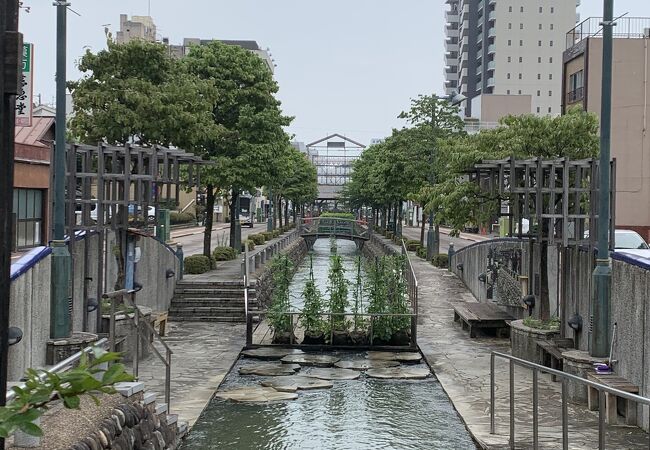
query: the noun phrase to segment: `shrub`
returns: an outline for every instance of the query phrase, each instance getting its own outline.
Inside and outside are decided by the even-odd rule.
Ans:
[[[182,212],[184,213],[174,211],[170,213],[170,224],[174,225],[175,224],[184,224],[192,222],[196,220],[194,214],[187,212]]]
[[[236,258],[236,250],[231,247],[222,246],[216,247],[213,251],[213,259],[216,261],[227,261],[232,260]]]
[[[251,251],[255,249],[255,244],[252,240],[248,239],[243,242],[242,243],[241,248],[241,252],[245,252],[246,250],[245,244],[246,245],[247,243],[248,247],[248,250]]]
[[[557,317],[553,317],[548,321],[542,321],[531,317],[527,317],[523,319],[523,324],[528,327],[537,329],[546,330],[559,330],[560,324],[560,319]]]
[[[277,229],[272,232],[272,236],[273,238],[277,238],[281,234],[279,229]]]
[[[391,241],[394,235],[394,233],[390,231],[388,231],[385,236],[387,237],[385,238],[391,239]]]
[[[407,240],[405,244],[408,251],[416,251],[419,249],[420,245],[420,241],[418,240]]]
[[[435,267],[442,268],[448,268],[449,258],[448,259],[448,254],[438,254],[433,257],[431,262]]]
[[[211,263],[210,258],[204,255],[194,255],[184,258],[184,273],[189,274],[201,274],[206,272],[211,269]]]
[[[328,212],[323,212],[319,217],[330,218],[353,219],[355,219],[355,215],[352,213],[348,213]]]
[[[264,232],[262,233],[261,233],[265,239],[265,241],[268,241],[274,238],[273,232]]]
[[[426,259],[426,255],[427,251],[426,246],[421,246],[423,247],[419,247],[416,251],[416,255],[421,258],[424,259]]]
[[[248,237],[255,245],[262,245],[264,244],[266,240],[264,235],[260,233],[261,234],[253,234]]]

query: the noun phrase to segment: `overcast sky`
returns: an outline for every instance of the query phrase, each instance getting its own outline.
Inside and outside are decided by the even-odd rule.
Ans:
[[[285,113],[296,117],[289,131],[300,141],[310,142],[335,131],[365,143],[376,137],[384,137],[403,123],[395,117],[409,106],[409,99],[421,93],[442,93],[445,0],[185,0],[150,0],[151,12],[161,37],[169,37],[171,43],[181,43],[184,37],[256,40],[264,48],[269,47],[277,65],[276,74]],[[114,35],[119,28],[119,14],[148,15],[149,0],[72,0],[71,7],[81,15],[68,14],[68,79],[79,78],[75,62],[88,45],[93,52],[105,47],[104,25],[108,24]],[[55,88],[54,78],[55,66],[56,12],[50,0],[23,0],[31,9],[30,13],[21,13],[20,27],[26,41],[35,44],[35,95],[42,94],[43,103],[53,103]],[[650,16],[650,0],[615,0],[615,16],[628,12],[630,16]],[[602,15],[602,0],[583,0],[579,10],[583,18]]]

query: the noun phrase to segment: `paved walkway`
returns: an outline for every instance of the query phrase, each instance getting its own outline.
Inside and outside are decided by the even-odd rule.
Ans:
[[[419,285],[419,298],[420,314],[418,330],[418,343],[425,357],[476,441],[484,448],[491,449],[508,448],[509,425],[508,382],[508,362],[496,361],[496,393],[497,399],[496,414],[497,434],[491,435],[489,431],[490,379],[490,353],[494,350],[510,354],[509,339],[481,338],[471,339],[453,320],[453,304],[460,302],[475,302],[474,298],[458,278],[446,270],[436,268],[420,258],[412,258]],[[540,405],[539,414],[540,420],[539,435],[541,448],[561,448],[561,383],[551,382],[549,375],[540,375],[539,393]],[[515,373],[516,387],[516,414],[515,423],[517,448],[532,448],[532,373],[526,369],[518,368]],[[589,411],[585,406],[569,404],[569,449],[589,449],[598,448],[598,434],[597,413]],[[648,448],[648,435],[637,427],[607,427],[607,448],[618,449]]]

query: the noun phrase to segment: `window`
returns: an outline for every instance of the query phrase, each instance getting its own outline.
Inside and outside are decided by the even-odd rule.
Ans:
[[[14,189],[13,194],[13,211],[15,223],[16,247],[22,248],[34,247],[43,244],[43,191],[35,189]]]
[[[538,42],[538,46],[541,47],[542,46],[542,42],[540,39]]]
[[[509,73],[507,73],[507,79],[510,79],[511,78],[511,74]]]
[[[507,62],[510,63],[511,62],[511,58],[509,55],[507,58]]]
[[[509,6],[509,11],[510,13],[514,11],[513,10],[512,6]]]
[[[549,74],[549,80],[552,80],[552,74]]]
[[[543,11],[543,7],[540,6],[539,9],[539,13],[542,13]]]
[[[522,5],[520,8],[520,12],[523,13],[524,12],[524,8]]]
[[[540,23],[538,27],[539,30],[542,30],[542,24]]]
[[[518,95],[521,95],[522,93],[522,91],[520,90],[518,90]]]
[[[579,71],[574,73],[569,76],[569,82],[567,88],[569,92],[567,94],[567,103],[573,103],[582,100],[584,96],[584,74],[583,69]]]
[[[520,40],[519,43],[520,47],[523,46],[523,40]]]
[[[507,45],[510,46],[512,45],[511,39],[510,41],[509,39]]]
[[[519,62],[522,63],[523,61],[523,57],[520,56],[519,58]]]
[[[540,57],[538,57],[538,63],[541,63],[542,62],[542,58]]]
[[[548,92],[549,97],[552,97],[552,92],[550,89]]]
[[[550,25],[550,30],[554,30],[554,25],[552,22]]]
[[[524,28],[524,27],[523,23],[520,23],[520,30],[523,30]]]
[[[537,79],[540,80],[541,80],[541,74],[538,74]]]
[[[508,29],[512,29],[512,23],[508,23]]]
[[[550,10],[551,13],[554,13],[554,7],[551,7]]]
[[[548,113],[551,114],[552,112],[552,107],[548,107]]]
[[[509,88],[507,91],[507,95],[510,95],[510,91]]]
[[[540,107],[537,107],[536,110],[537,113],[540,113]]]
[[[539,90],[537,90],[537,96],[539,97],[541,95],[541,91]]]
[[[553,57],[549,57],[549,63],[553,63]]]
[[[521,80],[522,79],[522,75],[520,72],[518,75],[518,79]]]
[[[551,40],[550,43],[550,47],[553,47],[553,40]]]

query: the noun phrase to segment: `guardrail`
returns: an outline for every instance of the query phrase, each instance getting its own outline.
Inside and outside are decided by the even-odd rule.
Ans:
[[[110,347],[111,351],[115,351],[116,343],[115,322],[116,308],[116,299],[121,298],[129,302],[134,311],[133,317],[125,312],[125,316],[133,323],[136,331],[136,335],[133,362],[133,375],[137,379],[139,374],[140,342],[141,337],[147,340],[149,346],[165,366],[165,402],[170,408],[171,358],[173,352],[148,321],[141,321],[139,317],[143,314],[135,302],[135,291],[127,290],[126,289],[104,293],[102,298],[110,301],[109,336]],[[164,358],[158,350],[149,339],[148,335],[143,334],[141,324],[151,332],[153,336],[165,349],[165,354]]]
[[[74,354],[50,368],[51,369],[46,369],[46,372],[40,374],[38,378],[42,381],[47,377],[47,372],[52,373],[61,373],[73,368],[76,363],[80,360],[83,354],[92,354],[93,347],[100,347],[104,349],[107,349],[109,341],[107,338],[102,338],[93,344]],[[9,402],[13,400],[16,394],[13,389],[8,389],[6,395],[6,401]],[[19,383],[16,387],[22,388],[26,387],[25,383]]]
[[[412,335],[416,337],[417,335],[417,317],[419,312],[418,299],[419,292],[417,276],[416,276],[404,239],[401,240],[401,251],[405,259],[404,276],[407,281],[407,290],[412,309],[414,315],[412,325]]]
[[[250,277],[251,271],[255,271],[280,252],[284,250],[290,244],[300,237],[300,231],[299,227],[297,227],[289,233],[279,237],[275,242],[271,242],[264,248],[250,252],[247,246],[245,246],[244,256],[241,263],[241,273],[244,280],[245,286],[249,286]]]
[[[573,375],[524,360],[511,355],[493,351],[491,355],[490,366],[490,433],[495,435],[495,361],[497,357],[509,360],[509,434],[510,448],[515,449],[515,366],[518,365],[532,370],[533,378],[533,449],[539,449],[539,397],[538,386],[540,373],[546,373],[558,377],[562,380],[561,395],[562,447],[565,450],[569,449],[568,438],[568,402],[567,393],[569,380],[583,384],[596,389],[599,394],[599,414],[598,421],[599,449],[605,449],[606,442],[605,423],[605,394],[608,393],[631,401],[650,406],[650,398],[644,397],[626,392]]]

